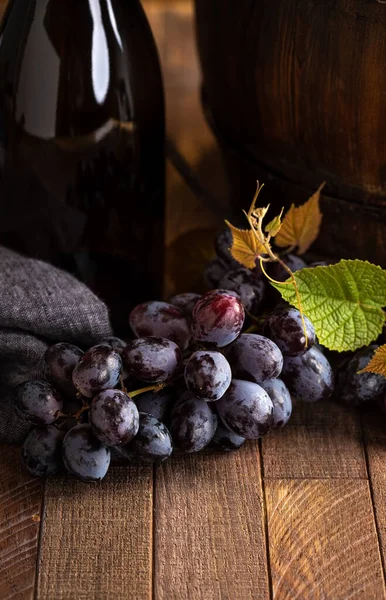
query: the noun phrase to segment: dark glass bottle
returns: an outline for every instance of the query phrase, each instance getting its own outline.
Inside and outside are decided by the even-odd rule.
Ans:
[[[163,266],[164,196],[164,100],[159,62],[152,34],[139,0],[10,0],[0,31],[0,243],[29,255],[49,261],[74,273],[92,287],[110,306],[114,327],[124,333],[130,307],[142,300],[161,297]]]

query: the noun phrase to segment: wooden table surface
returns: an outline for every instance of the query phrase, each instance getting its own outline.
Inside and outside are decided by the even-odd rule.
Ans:
[[[0,446],[0,600],[18,599],[57,600],[118,600],[133,599],[178,600],[219,599],[336,600],[385,598],[386,513],[386,421],[379,415],[349,413],[333,403],[296,407],[291,422],[282,433],[273,434],[230,455],[183,456],[158,467],[114,467],[100,485],[87,485],[61,475],[44,483],[25,474],[19,464],[19,448]],[[191,3],[186,0],[147,0],[145,4],[157,38],[164,69],[167,95],[169,135],[207,187],[226,209],[227,186],[213,137],[205,124],[199,105],[199,76],[195,53]],[[199,197],[191,192],[173,166],[168,163],[167,292],[178,290],[181,284],[175,258],[177,246],[188,237],[202,239],[219,224],[219,217]]]

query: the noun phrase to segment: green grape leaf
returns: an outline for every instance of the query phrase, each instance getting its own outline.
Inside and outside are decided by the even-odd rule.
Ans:
[[[386,271],[379,267],[365,261],[355,260],[342,260],[334,265],[303,269],[294,273],[300,297],[303,313],[312,321],[320,343],[331,350],[344,351],[354,350],[370,343],[375,340],[382,331],[385,320],[385,314],[382,308],[386,306]],[[297,308],[298,306],[294,285],[271,283],[279,291],[284,299]]]
[[[282,222],[281,218],[284,210],[284,206],[281,211],[280,215],[277,216],[265,226],[265,232],[271,235],[272,238],[276,236],[279,232],[282,226]]]

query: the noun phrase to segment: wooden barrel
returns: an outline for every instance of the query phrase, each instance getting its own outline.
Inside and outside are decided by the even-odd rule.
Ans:
[[[203,95],[206,114],[222,146],[233,190],[234,208],[246,207],[254,191],[256,178],[267,183],[262,202],[272,202],[276,209],[293,202],[302,203],[323,181],[327,182],[322,200],[324,220],[316,250],[336,256],[365,258],[386,266],[385,228],[386,224],[386,6],[376,0],[227,0],[196,0],[196,28],[203,75]]]

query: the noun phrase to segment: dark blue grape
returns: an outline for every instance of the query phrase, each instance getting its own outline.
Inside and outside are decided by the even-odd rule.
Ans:
[[[132,311],[129,318],[131,328],[137,337],[157,337],[169,339],[177,344],[184,351],[189,344],[191,336],[189,323],[180,309],[168,303],[157,301],[153,301],[136,306]]]
[[[335,261],[328,261],[324,260],[326,261],[316,261],[308,264],[308,267],[311,268],[315,268],[319,266],[328,266],[335,263],[333,262]]]
[[[269,396],[261,386],[253,382],[234,379],[225,395],[216,404],[216,408],[219,416],[225,425],[238,435],[247,439],[256,439],[268,433],[272,427],[273,423],[273,404]]]
[[[253,315],[259,314],[264,297],[265,287],[265,282],[261,279],[257,279],[254,274],[249,270],[241,267],[236,270],[228,272],[218,286],[223,289],[235,291],[239,296],[244,307],[245,311]]]
[[[173,440],[174,447],[181,452],[191,453],[200,451],[209,444],[215,433],[218,422],[217,417],[209,404],[202,400],[193,396],[190,392],[185,392],[177,402],[173,408],[171,416],[170,432]]]
[[[87,398],[91,398],[100,391],[107,389],[114,388],[119,382],[122,370],[122,361],[120,355],[107,344],[100,344],[91,348],[84,354],[79,362],[74,369],[72,377],[75,386],[80,393]]]
[[[246,439],[238,435],[232,431],[221,422],[219,422],[217,427],[216,432],[210,443],[210,447],[218,451],[227,452],[233,451],[238,449],[245,443]]]
[[[123,356],[124,364],[130,375],[143,382],[152,383],[156,383],[163,382],[171,378],[176,372],[182,359],[182,353],[179,347],[175,343],[168,339],[155,337],[147,337],[145,338],[139,338],[130,343],[126,348]]]
[[[16,388],[15,399],[15,407],[17,414],[33,424],[42,426],[46,425],[50,425],[55,421],[58,412],[62,411],[63,407],[63,403],[60,397],[54,388],[48,383],[44,381],[31,381],[21,384]]]
[[[83,481],[88,482],[99,481],[103,479],[109,468],[111,456],[110,449],[103,445],[93,433],[91,426],[87,424],[83,424],[75,427],[68,432],[64,438],[62,450],[63,461],[67,470],[72,474]]]
[[[278,429],[284,427],[288,422],[292,413],[292,400],[288,389],[281,379],[271,379],[260,383],[261,387],[267,392],[273,404],[273,422],[272,429]]]
[[[185,367],[185,381],[188,388],[194,395],[207,401],[217,401],[224,395],[230,384],[232,376],[230,365],[227,360],[221,353],[214,351],[198,351],[192,354]]]
[[[22,449],[22,460],[25,467],[33,476],[40,477],[46,477],[59,471],[62,465],[62,461],[61,450],[65,432],[59,430],[54,426],[34,428],[29,434],[24,442]]]
[[[129,443],[138,432],[139,422],[138,410],[136,404],[123,391],[112,389],[101,391],[92,401],[89,416],[89,421],[94,434],[101,442],[107,446],[121,446]]]
[[[227,227],[218,233],[215,239],[215,248],[217,256],[227,265],[227,270],[232,270],[240,268],[240,263],[234,259],[230,251],[233,243],[233,238],[231,230]]]
[[[62,431],[67,432],[75,426],[80,423],[88,423],[88,411],[84,411],[80,416],[76,417],[70,415],[75,415],[82,409],[84,405],[89,403],[89,399],[82,397],[77,397],[73,398],[65,398],[63,401],[63,416],[58,417],[55,422],[55,426]]]
[[[282,282],[288,279],[290,275],[284,268],[280,263],[276,262],[268,264],[267,270],[271,277],[278,281]],[[301,258],[292,254],[288,254],[282,257],[282,261],[288,266],[293,273],[297,271],[307,267],[306,262]]]
[[[298,356],[304,353],[314,345],[316,337],[314,328],[310,320],[304,315],[304,319],[307,335],[307,344],[300,312],[296,309],[292,307],[287,307],[276,310],[267,316],[263,325],[263,334],[276,343],[284,356]]]
[[[210,261],[206,266],[204,270],[204,280],[210,289],[218,288],[221,281],[227,273],[230,267],[221,260],[217,258]]]
[[[202,296],[199,294],[189,292],[187,293],[182,293],[174,296],[170,299],[170,303],[180,309],[181,311],[187,319],[191,319],[193,309],[196,303]]]
[[[244,324],[245,312],[242,304],[238,296],[233,291],[219,290],[214,290],[202,296],[195,306],[193,312],[192,335],[195,341],[207,344],[213,347],[223,347],[234,341],[240,333]]]
[[[233,377],[258,383],[270,379],[278,377],[282,371],[283,363],[283,357],[281,352],[277,345],[271,340],[263,336],[256,334],[241,334],[237,340],[226,351],[226,356],[231,366]]]
[[[128,343],[128,342],[123,340],[120,338],[114,336],[110,336],[108,337],[103,339],[100,343],[101,344],[106,344],[110,346],[121,356],[122,356],[123,351]]]
[[[138,459],[145,462],[162,462],[171,456],[173,449],[171,436],[165,425],[153,416],[149,414],[141,412],[139,415],[139,429],[136,436],[123,450],[133,459]]]
[[[46,352],[44,358],[47,370],[48,377],[60,391],[69,396],[75,396],[77,391],[72,380],[72,375],[74,368],[84,354],[82,350],[76,346],[62,342],[49,347]]]
[[[160,421],[163,422],[167,421],[172,407],[175,401],[175,390],[172,388],[168,388],[155,392],[146,392],[138,396],[136,396],[134,400],[137,406],[139,412],[142,412],[150,414]]]
[[[327,359],[317,348],[313,347],[309,351],[302,355],[297,357],[285,357],[284,364],[281,377],[287,386],[291,394],[299,400],[306,402],[315,402],[328,399],[332,394],[334,386],[334,378],[332,369]]]
[[[386,391],[386,377],[372,373],[359,373],[362,369],[366,367],[373,356],[378,347],[375,343],[368,347],[358,350],[342,367],[338,372],[336,390],[336,399],[346,405],[352,407],[356,407],[366,402],[378,400],[383,397]]]
[[[105,338],[99,343],[103,344],[107,344],[112,347],[112,349],[118,353],[122,359],[123,352],[125,348],[129,342],[114,336],[112,336]],[[123,367],[121,375],[124,380],[128,378],[128,374]],[[133,338],[133,335],[130,340],[130,342]],[[130,387],[125,384],[126,387]]]

